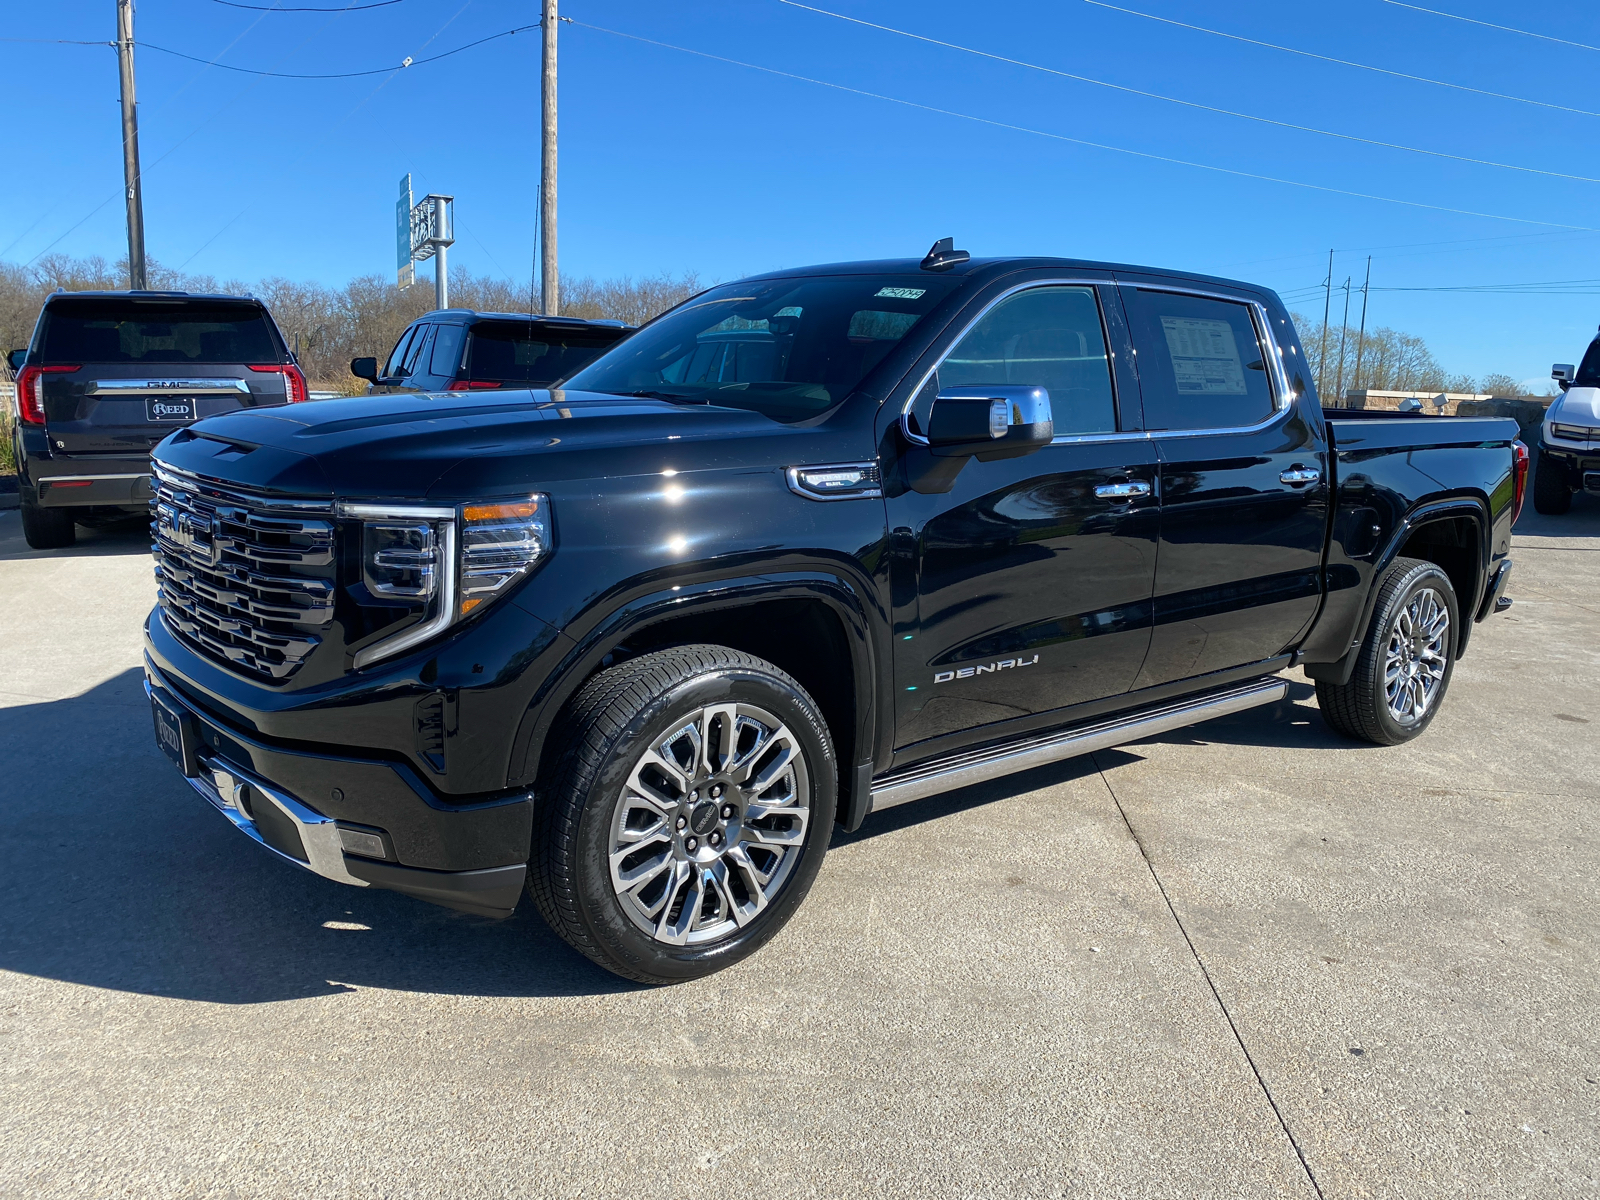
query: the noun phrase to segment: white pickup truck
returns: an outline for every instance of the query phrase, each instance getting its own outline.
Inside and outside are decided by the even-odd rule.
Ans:
[[[1577,368],[1570,364],[1554,364],[1552,374],[1563,394],[1550,405],[1543,426],[1534,484],[1534,505],[1537,513],[1559,515],[1569,510],[1573,494],[1579,490],[1600,493],[1600,335],[1595,337]]]

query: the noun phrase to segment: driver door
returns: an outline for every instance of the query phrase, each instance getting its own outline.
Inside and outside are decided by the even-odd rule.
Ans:
[[[910,602],[896,607],[897,759],[907,761],[1050,722],[1065,708],[1126,693],[1139,673],[1151,638],[1158,519],[1157,458],[1150,442],[1119,419],[1111,348],[1124,344],[1115,291],[1092,282],[1043,282],[1002,295],[965,328],[918,392],[910,420],[924,420],[933,397],[947,387],[1016,385],[1044,387],[1050,395],[1056,441],[1023,458],[966,461],[948,492],[936,495],[905,489],[888,499],[896,594]]]

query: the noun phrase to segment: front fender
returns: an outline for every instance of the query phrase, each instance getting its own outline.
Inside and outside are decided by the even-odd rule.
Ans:
[[[866,577],[854,579],[838,571],[800,570],[699,581],[635,594],[602,611],[585,613],[577,625],[586,630],[573,638],[569,652],[546,676],[533,695],[510,752],[509,783],[524,787],[538,776],[546,740],[563,708],[617,646],[654,625],[682,617],[731,609],[771,600],[805,600],[823,604],[840,620],[850,652],[854,701],[856,758],[878,759],[888,742],[887,714],[875,698],[889,693],[890,680],[880,677],[891,661],[880,644],[889,624]]]

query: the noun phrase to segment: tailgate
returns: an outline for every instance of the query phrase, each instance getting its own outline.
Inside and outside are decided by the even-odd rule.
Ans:
[[[284,403],[282,374],[261,372],[255,380],[231,376],[224,369],[192,378],[121,376],[87,365],[77,372],[44,375],[44,408],[52,449],[68,455],[118,455],[143,454],[174,430],[200,419],[254,405]],[[244,368],[235,368],[240,375],[253,374]]]

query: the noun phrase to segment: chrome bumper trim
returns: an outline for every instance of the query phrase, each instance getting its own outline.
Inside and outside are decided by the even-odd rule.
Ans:
[[[1194,700],[1175,703],[1093,725],[1020,739],[998,746],[965,752],[880,777],[873,785],[869,811],[874,812],[915,800],[1102,749],[1108,749],[1175,729],[1280,700],[1287,694],[1286,680],[1269,677]]]
[[[201,775],[188,778],[188,782],[238,829],[264,848],[285,861],[334,881],[360,887],[370,887],[368,882],[351,874],[347,868],[335,820],[316,812],[252,772],[219,755],[209,753],[202,749],[195,755],[201,769]],[[282,852],[266,842],[248,811],[241,794],[246,785],[252,790],[252,803],[269,802],[294,824],[307,857],[304,861]],[[144,683],[147,698],[153,692],[152,686],[147,677]]]

